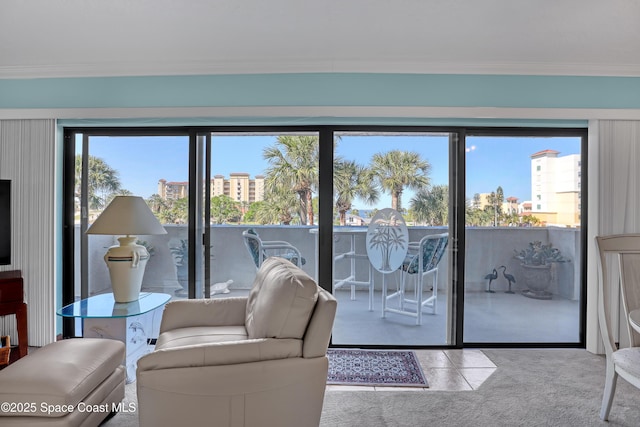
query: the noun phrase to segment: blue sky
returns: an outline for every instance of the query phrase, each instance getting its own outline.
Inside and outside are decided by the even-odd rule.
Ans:
[[[560,156],[580,153],[580,138],[547,138],[473,137],[467,136],[467,197],[472,198],[475,193],[485,193],[493,191],[499,186],[503,188],[505,197],[514,196],[521,202],[530,199],[530,155],[544,149],[553,149],[560,152]],[[91,137],[90,142],[90,154],[101,158],[118,171],[122,186],[135,194],[146,198],[157,192],[157,180],[188,181],[188,137]],[[414,136],[406,135],[366,136],[343,135],[336,149],[337,154],[366,166],[375,153],[396,149],[416,151],[431,164],[431,184],[448,184],[448,137],[443,135],[428,135]],[[253,176],[264,173],[267,164],[262,158],[263,149],[273,143],[275,136],[257,135],[253,136],[213,136],[212,174],[228,175],[233,172],[246,172]],[[380,200],[378,207],[389,207],[391,198],[387,195]],[[402,202],[406,208],[412,195],[412,191],[405,191]],[[356,209],[372,208],[356,201]]]

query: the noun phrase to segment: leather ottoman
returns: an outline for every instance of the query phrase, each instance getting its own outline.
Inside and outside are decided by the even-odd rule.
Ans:
[[[0,426],[96,426],[118,408],[124,397],[125,389],[125,371],[122,365],[125,355],[125,345],[120,341],[105,339],[77,338],[55,342],[36,350],[0,371]]]

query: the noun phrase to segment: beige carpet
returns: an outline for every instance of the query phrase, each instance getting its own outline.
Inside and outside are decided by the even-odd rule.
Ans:
[[[640,427],[640,390],[619,379],[609,423],[601,422],[598,416],[601,402],[604,380],[604,358],[581,350],[570,349],[518,350],[484,350],[484,352],[497,366],[497,371],[476,391],[438,391],[395,388],[391,391],[345,391],[331,390],[326,393],[321,426],[408,426],[489,426],[493,427],[534,426],[612,426]],[[108,427],[137,427],[137,414],[117,414],[104,425]],[[135,401],[135,383],[127,386],[127,401]],[[191,424],[185,419],[185,426]]]

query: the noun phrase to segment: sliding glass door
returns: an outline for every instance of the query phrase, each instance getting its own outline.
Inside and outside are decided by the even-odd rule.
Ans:
[[[318,132],[211,132],[210,137],[210,184],[208,192],[210,247],[210,268],[209,295],[213,298],[247,295],[253,283],[258,268],[268,257],[279,256],[288,259],[315,278],[317,273],[317,221],[318,215],[319,139]]]
[[[281,256],[298,265],[339,300],[332,342],[336,346],[410,347],[519,344],[578,345],[584,342],[583,204],[586,131],[568,129],[491,129],[339,126],[251,128],[239,127],[67,130],[65,175],[72,184],[65,185],[67,235],[65,273],[64,302],[111,291],[108,271],[102,257],[118,236],[89,236],[84,232],[116,194],[142,195],[167,232],[165,236],[137,236],[151,254],[143,279],[143,291],[169,293],[173,299],[247,296],[260,266],[270,256]]]
[[[510,135],[484,133],[466,136],[466,225],[464,319],[464,341],[470,343],[581,343],[582,282],[581,265],[583,235],[582,224],[582,155],[583,139],[581,135],[563,136],[551,132],[526,134],[514,132]]]
[[[333,178],[334,189],[333,268],[333,292],[339,301],[332,343],[340,345],[406,346],[451,345],[451,318],[454,313],[448,251],[442,251],[442,258],[430,259],[421,270],[423,256],[432,256],[433,240],[426,240],[427,236],[443,236],[443,250],[449,241],[449,166],[450,134],[422,132],[339,132],[335,134]],[[376,255],[392,251],[402,254],[396,263],[382,268]],[[396,227],[400,222],[407,227]]]
[[[88,133],[75,133],[75,175],[73,191],[75,251],[73,255],[75,262],[73,294],[77,299],[111,291],[109,272],[103,258],[108,248],[118,244],[117,235],[89,235],[85,232],[116,195],[135,195],[143,198],[167,232],[167,235],[149,236],[137,236],[137,244],[145,246],[150,254],[143,278],[142,291],[168,293],[174,296],[186,296],[186,280],[182,280],[188,244],[188,203],[189,139],[187,135],[128,135]]]

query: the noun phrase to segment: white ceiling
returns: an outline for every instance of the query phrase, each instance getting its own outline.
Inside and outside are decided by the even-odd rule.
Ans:
[[[0,5],[0,78],[82,76],[300,72],[382,72],[584,75],[640,76],[640,0],[251,0],[1,0]]]

